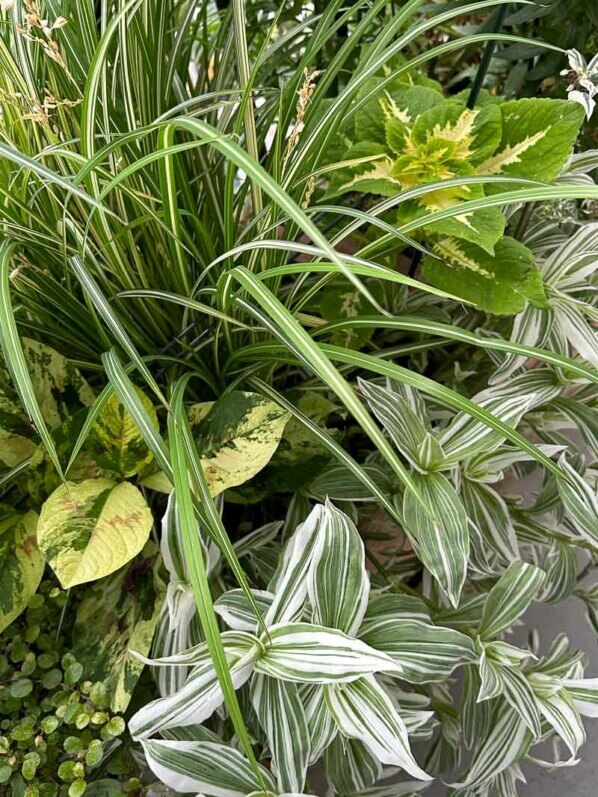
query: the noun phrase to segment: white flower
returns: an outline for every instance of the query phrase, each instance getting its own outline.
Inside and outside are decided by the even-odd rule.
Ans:
[[[12,9],[14,5],[14,0],[0,0],[0,10],[3,11],[8,11]]]
[[[569,99],[582,105],[585,109],[587,118],[590,118],[596,105],[594,98],[598,92],[598,54],[594,56],[588,64],[583,56],[576,50],[572,49],[567,51],[570,69],[561,71],[561,75],[567,76],[569,84],[567,90]]]

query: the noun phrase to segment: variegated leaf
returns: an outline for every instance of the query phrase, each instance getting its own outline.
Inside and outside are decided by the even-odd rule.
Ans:
[[[325,691],[327,703],[342,734],[350,738],[356,738],[363,742],[378,758],[383,763],[401,767],[414,777],[424,780],[431,780],[430,776],[419,767],[411,752],[406,728],[395,704],[373,676],[366,676],[348,684],[327,686]]]
[[[318,684],[350,682],[366,674],[377,672],[392,672],[400,676],[403,669],[386,654],[375,650],[360,640],[352,638],[337,630],[304,623],[285,623],[269,627],[267,636],[263,635],[261,641],[265,649],[255,665],[256,671],[282,680]]]
[[[571,465],[568,461],[564,453],[558,463],[568,476],[568,480],[561,479],[557,481],[559,493],[565,507],[565,511],[571,522],[576,533],[582,536],[598,548],[598,498],[596,493],[586,481]]]
[[[142,744],[146,759],[152,771],[161,782],[178,792],[200,792],[213,797],[245,797],[250,793],[260,791],[265,785],[274,791],[275,785],[270,773],[263,767],[259,766],[259,779],[249,762],[241,752],[227,745],[207,741],[143,740]]]
[[[38,547],[36,536],[38,518],[35,512],[30,511],[25,514],[17,514],[12,512],[8,516],[0,518],[0,633],[12,623],[26,607],[31,597],[35,594],[43,575],[45,564],[44,558]]]
[[[247,597],[241,589],[232,589],[220,596],[214,603],[214,609],[229,627],[234,630],[256,633],[258,626],[258,619]],[[262,615],[266,614],[274,600],[274,595],[268,591],[252,589],[251,593]]]
[[[437,626],[417,620],[399,618],[387,619],[372,626],[370,630],[360,634],[360,638],[373,647],[390,655],[404,670],[403,679],[415,683],[424,683],[444,680],[460,665],[475,661],[476,657],[474,646],[471,639],[458,631],[451,629]]]
[[[256,673],[251,684],[251,700],[259,721],[265,733],[273,759],[274,768],[280,792],[301,792],[304,788],[311,748],[307,717],[299,693],[297,684],[262,675]]]
[[[39,546],[64,588],[96,580],[112,573],[119,569],[141,551],[148,539],[153,523],[152,514],[141,493],[134,485],[126,482],[116,483],[107,479],[89,479],[80,483],[68,482],[56,489],[42,507],[37,532]]]
[[[537,698],[541,713],[565,743],[574,757],[584,742],[586,737],[585,730],[579,712],[572,697],[567,689],[562,689],[549,697],[538,696]]]
[[[352,794],[361,794],[379,780],[383,773],[382,765],[376,755],[359,739],[337,735],[324,754],[324,762],[327,778],[336,793],[345,795]]]
[[[511,626],[515,621],[528,607],[533,600],[545,577],[544,572],[533,566],[517,560],[511,564],[507,570],[489,593],[485,603],[479,631],[482,638],[489,639],[495,637]]]
[[[444,475],[437,473],[421,474],[413,473],[411,478],[425,500],[426,509],[415,499],[411,491],[404,493],[403,510],[405,527],[413,544],[417,556],[434,577],[454,607],[458,605],[461,591],[466,575],[469,551],[469,537],[466,513],[455,489]]]
[[[318,533],[321,537],[316,555],[312,565],[308,582],[308,593],[313,612],[312,620],[315,624],[338,629],[349,635],[354,635],[360,625],[366,610],[370,588],[369,578],[365,566],[365,552],[363,543],[355,526],[348,516],[341,512],[327,501],[322,515]]]

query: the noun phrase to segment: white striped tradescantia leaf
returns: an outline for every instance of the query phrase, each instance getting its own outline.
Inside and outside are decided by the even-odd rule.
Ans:
[[[308,723],[309,735],[311,742],[310,764],[319,760],[324,752],[329,746],[337,734],[338,730],[326,703],[324,691],[324,687],[320,685],[299,685],[302,700],[304,704]]]
[[[360,625],[366,610],[370,588],[369,578],[365,566],[365,549],[356,527],[347,515],[341,512],[327,501],[322,513],[318,532],[321,538],[312,566],[308,583],[308,592],[313,611],[312,620],[315,624],[338,629],[349,635],[355,634]]]
[[[174,694],[151,701],[142,707],[130,720],[128,725],[131,735],[135,738],[148,738],[167,728],[190,725],[203,722],[221,705],[224,699],[220,684],[207,644],[204,643],[189,651],[163,659],[144,661],[154,666],[193,665],[183,686]],[[253,671],[255,662],[261,649],[255,637],[238,632],[225,632],[222,636],[222,642],[225,652],[233,686],[238,689],[249,679]]]
[[[276,775],[279,789],[283,792],[301,792],[304,787],[311,750],[308,722],[297,684],[262,675],[256,673],[251,684],[251,700],[259,722],[265,733],[273,760],[273,770]]]
[[[517,667],[501,667],[500,674],[503,686],[503,693],[507,701],[519,714],[533,735],[535,739],[541,737],[541,726],[542,720],[538,703],[534,692],[524,673]]]
[[[472,639],[461,632],[448,628],[434,625],[417,620],[399,618],[389,619],[374,624],[364,633],[360,633],[360,638],[373,647],[390,655],[404,670],[402,678],[413,683],[423,683],[445,680],[459,665],[473,662],[477,658]]]
[[[362,794],[367,787],[371,787],[383,776],[383,768],[378,758],[361,740],[354,738],[348,738],[339,734],[325,751],[324,760],[327,779],[337,794]]]
[[[258,629],[258,619],[248,599],[242,590],[237,588],[223,593],[214,603],[214,608],[217,613],[232,630],[256,633]],[[251,593],[260,611],[265,615],[273,603],[274,595],[268,591],[252,589]]]
[[[301,683],[323,684],[349,682],[368,674],[376,672],[402,673],[402,668],[386,654],[375,650],[360,640],[352,638],[337,630],[304,623],[288,623],[271,626],[261,638],[264,651],[255,664],[255,671],[283,680]]]
[[[366,676],[348,684],[327,686],[325,691],[327,703],[337,725],[344,736],[361,740],[378,758],[381,763],[401,767],[414,777],[428,781],[432,777],[422,770],[414,759],[410,749],[406,727],[393,701],[373,676]]]
[[[409,463],[418,470],[422,470],[418,453],[429,431],[429,424],[410,405],[408,401],[395,390],[382,387],[375,383],[359,379],[358,383],[360,391],[365,397],[373,413],[382,424],[397,448]]]
[[[577,709],[582,716],[598,718],[598,678],[585,678],[564,680],[563,685],[571,697]]]
[[[297,529],[285,547],[280,567],[268,589],[274,593],[275,597],[265,617],[266,626],[295,619],[300,615],[307,595],[309,574],[314,558],[320,550],[321,538],[319,532],[325,510],[322,505],[316,505],[306,520]]]
[[[569,748],[571,755],[575,756],[586,738],[585,730],[579,712],[572,697],[566,689],[561,689],[556,693],[546,697],[538,696],[538,701],[541,713]]]
[[[530,745],[531,735],[525,723],[518,713],[505,701],[498,701],[491,718],[489,730],[487,736],[481,740],[475,748],[470,766],[463,781],[449,785],[453,788],[465,789],[471,786],[478,788],[488,783],[505,771],[515,762],[520,759]]]
[[[478,483],[468,479],[463,479],[461,486],[461,494],[468,516],[477,527],[480,536],[492,551],[496,553],[502,561],[508,564],[512,561],[519,558],[519,553],[517,539],[508,508],[502,497],[493,489],[487,485]]]
[[[596,493],[586,481],[572,466],[567,460],[564,453],[559,460],[559,464],[568,477],[568,481],[561,479],[557,480],[558,489],[565,508],[566,513],[571,522],[576,533],[582,536],[598,549],[598,498]]]
[[[275,785],[271,775],[264,767],[259,766],[259,778],[243,754],[234,748],[227,745],[205,741],[156,740],[143,740],[142,744],[146,759],[151,769],[160,781],[179,793],[200,792],[213,797],[241,797],[264,788],[275,790]]]
[[[544,580],[545,574],[538,568],[520,561],[512,563],[488,594],[484,607],[479,633],[483,639],[490,639],[496,636],[513,624],[516,619],[525,611],[533,600]]]
[[[462,587],[466,576],[469,552],[469,538],[467,518],[463,505],[455,489],[444,474],[432,473],[425,474],[413,473],[411,478],[424,498],[428,509],[427,512],[419,502],[414,499],[411,493],[405,492],[403,502],[403,512],[405,528],[413,544],[417,556],[434,577],[454,607],[458,606]]]

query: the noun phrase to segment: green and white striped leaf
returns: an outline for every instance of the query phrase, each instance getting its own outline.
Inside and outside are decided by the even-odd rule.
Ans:
[[[264,619],[267,625],[283,622],[297,618],[300,614],[307,596],[309,575],[314,559],[319,553],[322,543],[320,528],[325,510],[322,505],[317,505],[304,522],[297,529],[285,547],[280,565],[276,575],[269,587],[270,591],[274,593],[275,597]]]
[[[231,629],[256,633],[258,629],[259,621],[249,600],[241,589],[233,589],[226,592],[217,599],[214,604],[215,611]],[[252,589],[251,592],[258,607],[263,617],[272,605],[275,596],[270,592],[263,590]]]
[[[360,391],[365,397],[373,413],[382,424],[399,451],[409,462],[415,468],[420,471],[425,470],[421,467],[419,452],[429,430],[429,426],[397,391],[382,387],[373,382],[368,382],[359,378],[358,383]]]
[[[365,552],[363,543],[355,526],[348,516],[341,512],[327,500],[322,514],[318,532],[321,539],[310,572],[308,583],[308,593],[313,612],[312,620],[315,624],[341,630],[350,636],[355,634],[360,625],[366,610],[370,588],[369,578],[365,566]]]
[[[194,649],[164,659],[152,660],[141,659],[154,666],[193,665],[183,687],[174,694],[151,701],[134,714],[128,723],[129,731],[134,738],[148,738],[169,727],[185,726],[205,721],[224,701],[223,693],[207,643],[203,643]],[[260,652],[260,646],[252,643],[251,637],[234,632],[223,632],[222,641],[233,687],[237,690],[249,679],[253,671],[255,662]]]
[[[557,480],[558,489],[565,508],[566,513],[571,522],[576,533],[582,536],[598,548],[598,498],[596,493],[581,475],[568,462],[564,453],[558,462],[570,479],[566,482],[562,479]]]
[[[594,718],[598,716],[598,678],[590,678],[586,679],[580,679],[564,680],[563,684],[573,701],[577,709],[581,715]]]
[[[368,674],[376,672],[390,672],[400,676],[403,669],[386,654],[375,650],[361,641],[350,637],[340,631],[304,623],[285,623],[269,627],[267,638],[264,634],[260,640],[265,649],[255,665],[256,671],[283,680],[302,683],[323,684],[349,682]]]
[[[307,717],[299,693],[297,684],[262,675],[256,674],[251,682],[251,702],[266,736],[272,757],[279,790],[283,792],[302,792],[305,784],[311,748]]]
[[[275,785],[271,775],[264,767],[259,766],[259,779],[250,764],[243,754],[234,748],[223,744],[205,741],[143,740],[141,744],[150,768],[160,781],[179,793],[198,792],[214,797],[245,797],[252,792],[261,791],[264,787],[275,792]]]
[[[503,694],[509,703],[519,714],[526,724],[535,739],[540,738],[542,730],[541,726],[542,720],[538,703],[534,692],[524,673],[516,667],[501,667],[501,677],[503,684]]]
[[[392,700],[372,675],[342,686],[327,686],[325,691],[327,703],[342,734],[347,737],[359,739],[377,756],[381,763],[401,767],[414,777],[428,781],[432,777],[422,770],[414,759],[410,749],[406,726]]]
[[[320,759],[338,733],[337,727],[328,708],[325,698],[324,687],[319,685],[300,687],[300,692],[305,708],[308,724],[309,735],[311,742],[310,764],[314,763]]]
[[[507,564],[519,558],[518,542],[508,508],[502,497],[493,489],[487,485],[478,483],[468,479],[462,479],[460,491],[468,517],[476,525],[480,537],[488,547],[498,555],[503,562]]]
[[[567,689],[561,689],[557,693],[547,697],[538,696],[537,698],[541,713],[547,721],[561,738],[574,756],[585,741],[586,735],[579,711],[575,704],[574,700]]]
[[[324,761],[327,779],[337,794],[361,794],[367,789],[375,784],[383,775],[383,768],[377,756],[359,739],[337,735],[325,752]]]
[[[383,624],[387,621],[399,618],[403,620],[413,620],[425,623],[431,623],[430,612],[424,600],[416,595],[404,595],[386,591],[372,591],[364,619],[360,628],[360,636],[375,631],[379,624]]]
[[[428,507],[428,511],[424,510],[420,503],[414,499],[411,493],[405,492],[403,503],[404,524],[419,559],[434,577],[453,606],[458,607],[462,587],[466,576],[469,552],[469,538],[467,516],[458,494],[446,476],[438,473],[419,474],[413,473],[412,478]]]
[[[25,514],[12,513],[6,517],[0,517],[0,633],[12,623],[26,607],[30,599],[36,592],[43,575],[45,564],[44,558],[38,547],[36,536],[38,518],[35,512],[30,511]]]
[[[404,670],[402,678],[413,683],[424,683],[445,680],[460,665],[477,660],[473,642],[470,638],[458,631],[415,620],[399,617],[394,619],[386,619],[373,625],[370,629],[360,633],[360,638],[373,647],[390,655]]]
[[[506,702],[498,701],[493,713],[488,734],[475,748],[470,766],[463,781],[449,785],[453,788],[464,789],[473,786],[479,787],[490,782],[523,756],[530,743],[531,735],[525,723],[518,713]]]
[[[544,581],[545,575],[540,569],[521,561],[517,561],[512,563],[489,593],[485,603],[479,631],[480,635],[483,639],[490,639],[497,636],[511,626],[515,621],[530,605]]]
[[[140,552],[147,541],[153,524],[152,514],[141,492],[133,485],[127,482],[116,483],[108,479],[89,479],[79,483],[67,482],[57,488],[42,506],[37,533],[39,546],[64,588],[96,580],[116,571]]]

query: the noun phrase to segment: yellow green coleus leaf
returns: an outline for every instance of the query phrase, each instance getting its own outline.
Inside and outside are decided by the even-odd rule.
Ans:
[[[39,546],[64,588],[96,580],[112,573],[128,562],[141,551],[147,540],[153,523],[152,514],[141,492],[133,485],[127,482],[117,483],[109,479],[88,479],[79,483],[67,482],[56,489],[45,502],[41,510],[37,533]]]
[[[38,519],[37,514],[32,511],[25,514],[15,514],[11,508],[9,516],[0,518],[0,633],[12,623],[26,607],[31,597],[35,594],[43,574],[45,563],[44,558],[37,545],[36,530]]]
[[[65,358],[53,349],[41,343],[24,337],[21,341],[28,366],[35,394],[45,421],[51,429],[56,429],[74,413],[83,406],[90,406],[94,399],[93,392],[78,370]],[[14,467],[28,457],[33,455],[37,446],[37,436],[22,408],[8,371],[5,367],[0,366],[0,464],[10,468]]]
[[[126,567],[98,583],[89,586],[80,594],[73,636],[74,644],[73,653],[84,668],[85,679],[102,682],[106,685],[112,711],[122,712],[126,709],[144,666],[130,651],[148,656],[165,594],[165,586],[159,576],[160,559],[157,547],[150,541],[145,547],[141,555]]]
[[[117,396],[113,394],[104,406],[86,441],[86,450],[93,459],[102,469],[114,472],[124,478],[137,474],[152,460],[152,456],[132,417]],[[136,388],[136,393],[154,426],[158,429],[158,418],[152,402],[142,391]]]
[[[269,400],[255,393],[234,391],[227,394],[211,405],[207,413],[195,427],[196,438],[202,464],[212,495],[217,495],[225,490],[245,483],[255,476],[268,463],[279,444],[290,414]]]
[[[565,100],[541,99],[533,98],[505,102],[499,106],[502,118],[502,134],[499,147],[479,165],[479,174],[510,174],[550,182],[557,177],[571,153],[584,118],[584,112],[581,106]],[[495,191],[506,190],[496,186]]]
[[[540,273],[534,266],[534,255],[528,248],[512,238],[504,237],[497,243],[494,257],[469,242],[451,238],[441,239],[434,244],[434,251],[443,259],[424,258],[422,269],[423,277],[433,285],[470,301],[486,312],[497,314],[515,314],[521,311],[529,300],[540,305],[544,299]]]

